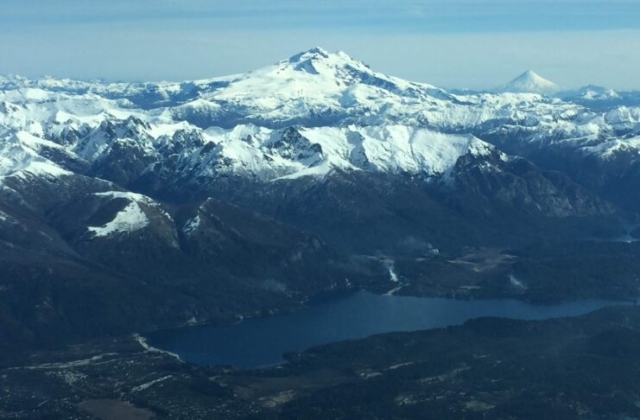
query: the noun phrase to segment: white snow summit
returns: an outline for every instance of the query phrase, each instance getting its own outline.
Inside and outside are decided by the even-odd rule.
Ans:
[[[104,83],[51,79],[0,78],[0,178],[44,172],[53,177],[90,170],[99,175],[117,161],[130,168],[141,166],[136,174],[162,173],[180,180],[196,179],[207,183],[221,175],[251,177],[267,181],[308,176],[324,176],[334,170],[357,170],[438,176],[447,172],[462,155],[485,156],[496,150],[482,139],[498,136],[530,144],[557,143],[603,157],[640,146],[627,140],[621,149],[618,137],[635,138],[640,134],[640,107],[622,107],[600,112],[572,102],[550,97],[562,88],[529,70],[494,93],[455,94],[428,84],[411,82],[379,73],[342,52],[330,53],[317,47],[268,66],[244,74],[178,83]],[[139,225],[144,222],[133,203],[129,209]],[[98,228],[116,229],[121,223]]]
[[[507,84],[495,89],[495,92],[500,93],[532,93],[550,96],[552,96],[563,90],[561,87],[537,74],[533,70],[528,70]]]

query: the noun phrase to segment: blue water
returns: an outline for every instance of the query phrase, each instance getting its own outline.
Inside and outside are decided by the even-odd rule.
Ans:
[[[472,300],[466,301],[436,298],[423,298],[377,295],[363,291],[359,291],[350,295],[334,299],[281,316],[250,319],[237,324],[213,326],[200,326],[152,333],[147,336],[149,345],[178,354],[183,360],[202,365],[233,365],[251,368],[281,363],[285,352],[299,352],[314,346],[331,342],[362,338],[378,333],[420,330],[459,325],[472,318],[487,317],[505,317],[517,319],[534,320],[583,315],[603,307],[621,303],[601,300],[583,300],[554,305],[534,305],[514,300]]]
[[[624,225],[625,233],[619,236],[610,239],[604,240],[607,242],[617,242],[628,243],[639,242],[640,240],[631,235],[632,231],[640,227],[640,224],[636,223],[626,223]]]

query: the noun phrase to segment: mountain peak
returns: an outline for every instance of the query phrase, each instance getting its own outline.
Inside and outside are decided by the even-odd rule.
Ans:
[[[290,57],[288,61],[291,63],[298,63],[303,61],[312,60],[325,59],[330,58],[331,54],[323,48],[317,46],[306,51],[301,52]]]
[[[548,80],[544,78],[532,70],[527,70],[517,77],[511,82],[524,82],[533,83],[538,85],[552,83]]]
[[[535,71],[531,70],[527,70],[520,75],[519,78],[524,78],[522,77],[529,78],[541,78]]]
[[[345,69],[357,69],[358,71],[371,72],[366,65],[352,58],[344,52],[331,53],[320,47],[315,47],[305,51],[301,52],[291,57],[287,60],[281,61],[278,66],[284,65],[298,72],[302,72],[314,75],[322,74],[335,76],[339,73],[343,73]]]
[[[507,92],[514,93],[534,93],[552,96],[562,90],[561,87],[550,81],[544,78],[532,70],[527,70],[507,84],[495,89],[496,92],[503,93]]]

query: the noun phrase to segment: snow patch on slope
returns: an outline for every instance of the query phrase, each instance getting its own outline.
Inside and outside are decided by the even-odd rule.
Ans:
[[[294,173],[276,178],[275,180],[291,180],[309,176],[310,177],[315,177],[320,178],[325,176],[329,174],[335,168],[328,159],[318,165],[306,168],[298,171]]]
[[[423,173],[429,175],[441,174],[454,165],[459,157],[468,153],[487,154],[491,146],[472,136],[443,134],[426,129],[399,125],[361,127],[351,126],[345,128],[325,127],[300,130],[301,134],[306,137],[313,143],[320,145],[326,156],[331,156],[333,165],[339,164],[346,169],[351,167],[378,172],[407,173]]]
[[[64,169],[47,159],[39,155],[40,146],[48,146],[54,148],[61,148],[58,145],[50,146],[48,141],[37,137],[25,132],[19,132],[15,133],[9,133],[0,139],[0,178],[11,176],[25,180],[34,177],[45,177],[51,179],[66,175],[71,175],[72,173]]]
[[[94,193],[95,196],[101,197],[105,197],[109,199],[123,198],[128,200],[132,202],[141,203],[147,206],[155,209],[161,213],[168,221],[174,221],[170,214],[166,211],[162,205],[151,198],[147,196],[138,193],[118,191],[108,191],[104,192]]]
[[[197,230],[200,225],[201,221],[200,215],[196,215],[196,216],[188,220],[184,225],[182,229],[183,234],[188,235],[186,236],[190,235]]]
[[[133,201],[144,203],[150,205],[155,203],[150,197],[140,194],[131,192],[111,191],[104,192],[94,193],[95,196],[102,197],[106,197],[111,199],[120,198],[124,198]]]
[[[17,178],[27,179],[32,176],[39,177],[46,177],[52,179],[67,175],[72,175],[73,173],[62,168],[50,162],[42,160],[34,160],[27,163],[27,164],[14,174]]]
[[[211,128],[205,131],[206,142],[216,145],[195,151],[185,162],[184,171],[204,177],[214,177],[221,174],[252,176],[264,181],[294,179],[307,176],[323,177],[335,170],[422,174],[436,176],[445,172],[452,167],[461,156],[468,154],[485,156],[492,152],[493,147],[471,135],[459,135],[445,134],[427,129],[402,125],[297,128],[276,130],[250,125],[242,125],[229,130]]]
[[[88,227],[89,232],[91,232],[97,237],[105,237],[120,233],[130,233],[141,229],[149,225],[149,220],[144,212],[136,201],[131,201],[124,209],[117,213],[114,219],[101,227]]]
[[[615,139],[604,142],[594,146],[583,147],[582,150],[589,154],[593,154],[603,159],[610,159],[620,152],[630,152],[637,155],[640,155],[640,136],[635,137],[624,139]]]

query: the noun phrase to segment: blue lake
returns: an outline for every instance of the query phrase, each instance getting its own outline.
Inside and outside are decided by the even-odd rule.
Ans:
[[[514,300],[459,300],[378,295],[363,291],[359,291],[352,294],[309,306],[293,313],[279,316],[249,319],[237,324],[193,327],[151,333],[147,335],[148,343],[157,348],[175,353],[185,361],[206,365],[234,365],[251,368],[282,363],[284,353],[301,351],[317,345],[346,340],[362,338],[379,333],[420,330],[459,325],[470,319],[482,317],[505,317],[517,319],[534,320],[583,315],[606,306],[619,305],[624,303],[599,300],[581,300],[555,305],[534,305]]]

